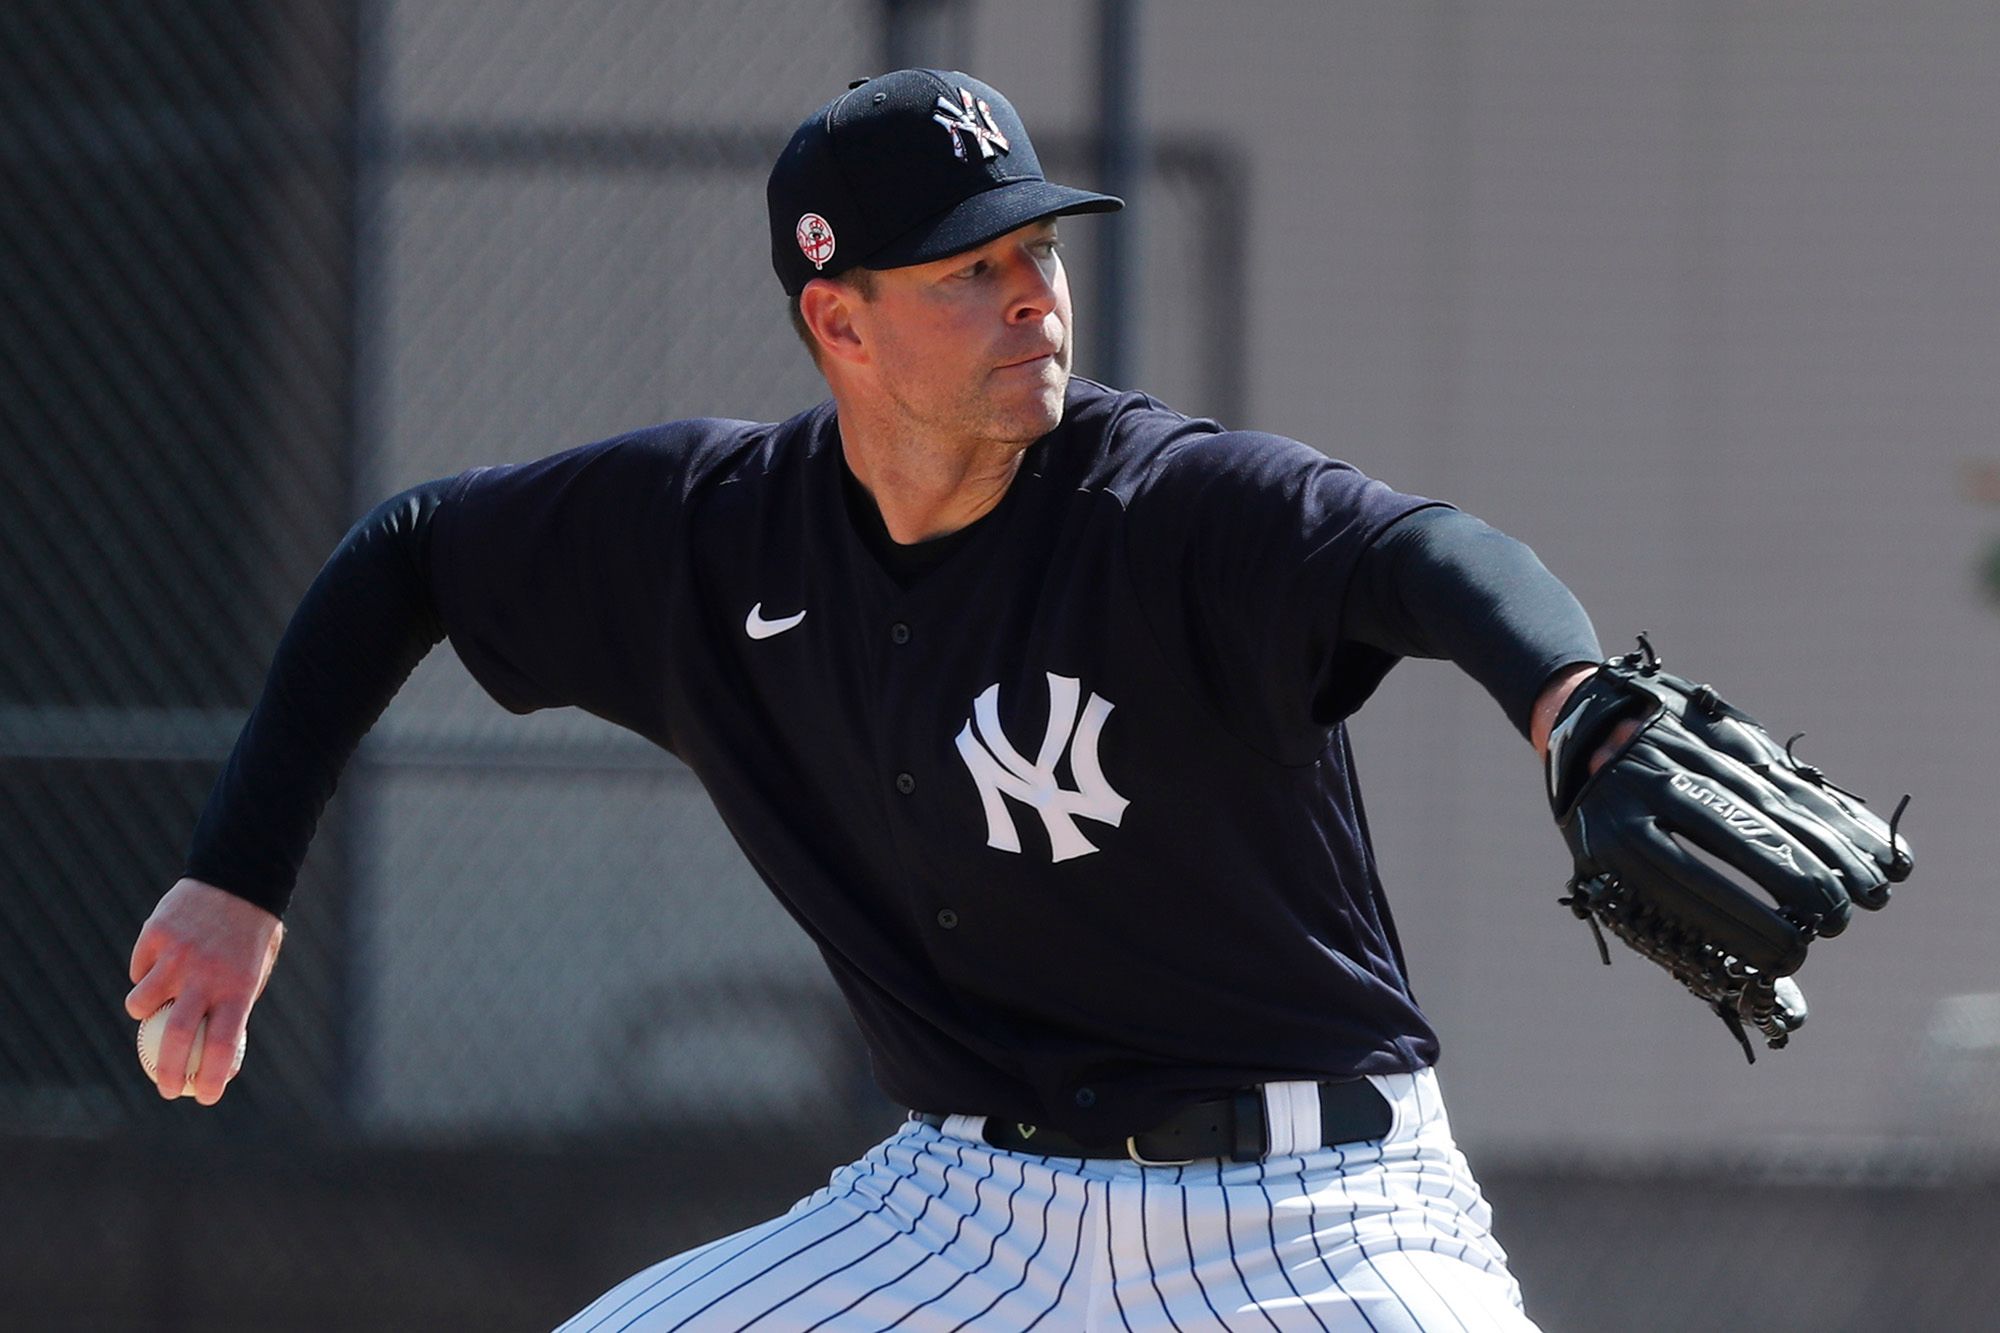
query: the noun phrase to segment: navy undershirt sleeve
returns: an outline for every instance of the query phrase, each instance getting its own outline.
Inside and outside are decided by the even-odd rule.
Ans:
[[[425,572],[432,518],[451,479],[415,487],[385,501],[360,521],[334,551],[303,598],[278,646],[263,689],[202,811],[183,872],[281,915],[289,898],[319,818],[349,757],[417,664],[444,635]]]
[[[1534,703],[1549,678],[1565,665],[1602,660],[1599,641],[1584,607],[1525,544],[1456,509],[1434,506],[1405,515],[1388,527],[1359,558],[1343,612],[1343,635],[1400,656],[1449,659],[1478,681],[1499,703],[1517,730],[1527,737]]]

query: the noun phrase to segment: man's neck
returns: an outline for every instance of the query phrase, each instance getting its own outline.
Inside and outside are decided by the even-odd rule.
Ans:
[[[843,454],[849,470],[873,500],[892,539],[904,545],[943,536],[970,525],[1000,504],[1017,472],[1027,445],[997,442],[954,451],[852,428],[844,420],[840,425]]]

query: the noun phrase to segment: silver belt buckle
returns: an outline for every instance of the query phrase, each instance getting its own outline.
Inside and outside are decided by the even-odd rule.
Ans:
[[[1126,1145],[1129,1159],[1142,1166],[1157,1167],[1182,1167],[1193,1164],[1194,1159],[1158,1160],[1147,1159],[1140,1154],[1136,1146],[1136,1136],[1127,1136]]]

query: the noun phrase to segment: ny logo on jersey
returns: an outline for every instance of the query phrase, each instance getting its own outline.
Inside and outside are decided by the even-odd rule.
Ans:
[[[990,105],[982,99],[976,101],[968,90],[959,88],[960,105],[941,95],[936,100],[937,111],[931,118],[949,132],[955,157],[962,161],[969,160],[963,136],[969,134],[977,141],[981,159],[991,159],[1010,150],[1009,142],[994,122]]]
[[[956,737],[956,746],[979,791],[988,827],[987,846],[1014,853],[1022,851],[1019,836],[1003,797],[1009,797],[1035,808],[1047,830],[1054,861],[1063,861],[1099,850],[1076,828],[1077,815],[1117,827],[1129,802],[1108,784],[1100,766],[1098,748],[1102,727],[1115,706],[1093,692],[1078,713],[1079,680],[1046,672],[1050,695],[1048,722],[1036,759],[1030,764],[1009,741],[999,720],[999,684],[988,686],[975,700],[973,713]],[[1067,749],[1076,789],[1061,788],[1055,770]]]

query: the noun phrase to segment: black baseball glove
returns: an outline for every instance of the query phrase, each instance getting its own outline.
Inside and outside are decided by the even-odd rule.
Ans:
[[[1608,660],[1568,696],[1551,730],[1545,768],[1552,809],[1576,863],[1564,905],[1591,924],[1605,963],[1604,928],[1669,972],[1724,1020],[1754,1063],[1746,1025],[1757,1029],[1772,1048],[1783,1047],[1807,1012],[1792,975],[1803,964],[1810,942],[1845,930],[1853,905],[1879,910],[1912,867],[1909,845],[1895,832],[1908,796],[1886,823],[1854,796],[1790,754],[1797,735],[1780,747],[1761,726],[1712,690],[1666,673],[1643,634],[1637,652]],[[1590,758],[1627,718],[1639,728],[1592,774]]]

